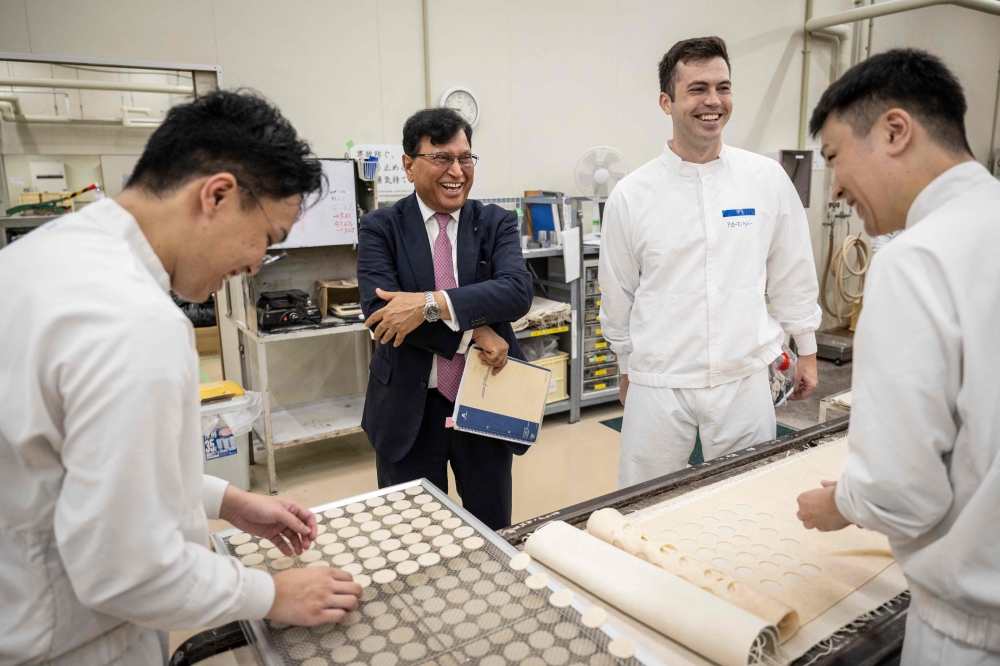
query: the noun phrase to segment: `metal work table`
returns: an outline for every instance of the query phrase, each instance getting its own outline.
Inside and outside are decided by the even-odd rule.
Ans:
[[[603,508],[613,508],[625,514],[631,513],[777,461],[791,452],[805,451],[846,432],[850,417],[843,417],[760,444],[726,456],[699,464],[666,476],[611,493],[498,530],[498,534],[515,547],[522,548],[525,541],[535,530],[552,521],[561,521],[583,527],[592,513]],[[814,666],[887,666],[898,663],[905,629],[908,595],[902,595],[884,608],[885,613],[861,629],[851,638],[837,645],[833,652],[821,657],[808,653],[794,662],[792,666],[802,666],[808,663]]]

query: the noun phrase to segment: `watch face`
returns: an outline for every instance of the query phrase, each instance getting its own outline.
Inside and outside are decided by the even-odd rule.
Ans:
[[[478,105],[475,99],[469,92],[462,90],[457,90],[449,94],[445,102],[445,106],[458,112],[471,124],[475,122],[479,112]]]

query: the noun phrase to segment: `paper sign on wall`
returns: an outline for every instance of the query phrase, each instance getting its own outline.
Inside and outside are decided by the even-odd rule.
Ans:
[[[401,198],[408,195],[414,191],[413,184],[408,181],[402,163],[403,150],[402,145],[381,144],[358,144],[350,147],[350,156],[355,159],[363,160],[367,157],[374,156],[379,158],[378,168],[376,176],[377,186],[377,193],[380,198]]]
[[[289,248],[357,244],[357,208],[354,181],[355,164],[349,160],[321,159],[321,163],[328,182],[328,188],[321,199],[317,201],[309,200],[311,205],[293,226],[285,242],[272,247],[277,248]]]

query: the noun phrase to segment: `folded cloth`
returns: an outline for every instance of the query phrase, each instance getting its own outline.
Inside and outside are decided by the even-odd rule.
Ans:
[[[571,320],[571,308],[570,304],[547,299],[535,296],[533,300],[531,307],[526,315],[511,324],[514,332],[530,328],[547,328],[563,324]]]

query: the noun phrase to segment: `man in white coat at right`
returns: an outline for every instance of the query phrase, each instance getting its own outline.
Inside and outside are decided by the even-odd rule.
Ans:
[[[806,398],[817,384],[815,331],[821,322],[816,275],[806,214],[789,177],[775,160],[723,144],[722,131],[734,109],[729,61],[724,41],[716,36],[679,41],[666,54],[659,65],[660,106],[673,120],[673,136],[659,157],[641,167],[617,184],[605,207],[599,277],[602,291],[601,320],[603,334],[618,357],[621,376],[620,398],[625,407],[618,478],[619,487],[631,486],[684,468],[699,435],[706,461],[773,438],[777,429],[767,367],[780,353],[785,334],[794,338],[800,356],[792,400]]]
[[[840,479],[799,496],[799,516],[805,527],[828,531],[855,525],[885,534],[912,590],[902,657],[903,666],[1000,666],[1000,358],[996,349],[1000,318],[1000,182],[973,158],[965,133],[966,102],[959,82],[938,59],[922,51],[899,49],[877,55],[851,69],[824,93],[810,121],[813,134],[821,133],[824,156],[834,171],[834,195],[851,203],[872,236],[903,230],[873,261],[855,341],[852,407],[848,457]]]

